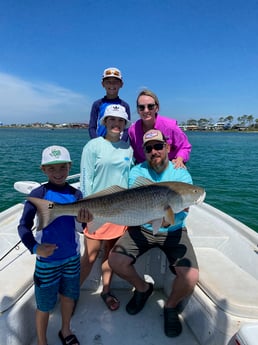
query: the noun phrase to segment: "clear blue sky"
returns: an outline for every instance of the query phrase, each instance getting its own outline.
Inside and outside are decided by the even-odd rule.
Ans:
[[[258,118],[258,0],[112,0],[4,0],[0,5],[0,122],[6,123],[55,122],[88,122],[90,110],[93,101],[103,96],[105,92],[101,85],[101,76],[104,69],[111,66],[115,66],[122,70],[125,84],[119,95],[130,104],[134,121],[137,117],[135,102],[138,92],[146,86],[158,95],[161,105],[160,114],[175,118],[180,122],[193,118],[198,119],[202,117],[216,119],[232,115],[234,119],[245,114]]]

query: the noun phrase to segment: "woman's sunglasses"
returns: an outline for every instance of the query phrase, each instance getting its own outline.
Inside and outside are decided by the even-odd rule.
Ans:
[[[140,111],[144,111],[147,106],[148,111],[149,110],[153,110],[155,108],[156,104],[155,103],[153,104],[148,104],[146,105],[138,104],[137,107],[139,110]]]
[[[151,153],[153,149],[157,151],[159,151],[163,150],[163,149],[165,145],[164,143],[157,143],[153,145],[148,145],[144,147],[144,149],[146,153]]]

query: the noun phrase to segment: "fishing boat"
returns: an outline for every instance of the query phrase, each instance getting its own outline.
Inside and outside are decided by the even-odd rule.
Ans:
[[[112,345],[117,344],[132,345],[251,345],[258,344],[258,234],[240,222],[205,202],[199,205],[191,206],[187,222],[188,231],[197,255],[200,271],[200,279],[192,295],[179,306],[180,317],[183,327],[182,333],[177,338],[168,338],[163,332],[163,306],[175,277],[170,272],[166,258],[162,252],[157,249],[153,249],[140,258],[136,265],[139,272],[149,281],[154,282],[154,291],[142,311],[134,316],[127,314],[125,307],[132,295],[132,286],[115,275],[112,280],[112,290],[120,301],[120,308],[113,312],[107,309],[100,296],[101,289],[101,253],[97,260],[90,275],[81,288],[81,295],[72,322],[72,328],[80,341],[80,345]],[[35,307],[33,279],[35,256],[31,254],[20,241],[17,231],[17,227],[24,205],[19,203],[0,213],[1,286],[0,291],[0,345],[36,345],[35,316]],[[58,332],[61,322],[58,303],[51,314],[48,331],[49,345],[59,344]],[[39,184],[29,181],[23,181],[15,184],[15,189],[27,194]],[[81,234],[81,248],[83,252],[83,235]],[[79,187],[78,181],[72,185]],[[73,179],[79,175],[72,175]]]

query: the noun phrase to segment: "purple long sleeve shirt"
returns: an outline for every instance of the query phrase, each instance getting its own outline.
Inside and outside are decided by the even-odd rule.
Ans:
[[[171,160],[181,156],[185,162],[189,161],[190,156],[191,148],[192,147],[186,135],[178,126],[176,120],[161,116],[158,114],[155,122],[154,129],[160,130],[163,133],[167,140],[167,142],[170,146],[169,159]],[[128,131],[129,136],[131,145],[134,151],[134,156],[137,163],[145,162],[145,156],[143,148],[143,136],[144,134],[142,124],[142,120],[140,119],[133,123],[130,127]]]

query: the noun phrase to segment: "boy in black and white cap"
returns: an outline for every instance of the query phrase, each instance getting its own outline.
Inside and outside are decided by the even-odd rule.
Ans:
[[[19,235],[22,241],[32,254],[36,254],[36,260],[34,276],[36,305],[37,305],[36,314],[37,344],[47,344],[47,326],[50,312],[54,307],[60,294],[62,320],[62,324],[58,334],[63,344],[73,343],[74,344],[79,344],[78,340],[72,332],[70,328],[70,321],[76,302],[79,298],[80,286],[80,247],[79,236],[76,231],[75,222],[75,217],[71,216],[62,216],[56,219],[50,224],[34,235],[32,231],[35,215],[36,217],[37,208],[30,201],[26,201],[21,219],[18,228]],[[82,198],[82,193],[68,184],[66,180],[69,173],[72,161],[69,152],[65,147],[59,146],[51,146],[44,149],[42,153],[41,166],[41,170],[48,176],[48,182],[31,191],[29,196],[32,197],[65,204],[74,202]],[[85,215],[86,210],[81,210],[78,216]]]

